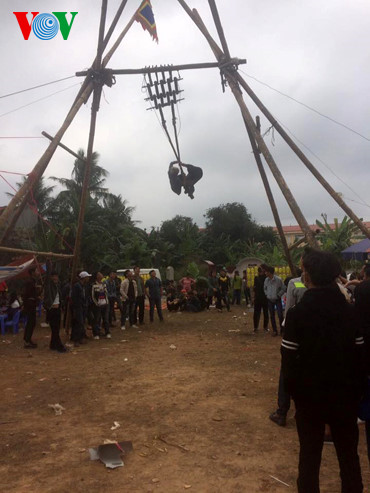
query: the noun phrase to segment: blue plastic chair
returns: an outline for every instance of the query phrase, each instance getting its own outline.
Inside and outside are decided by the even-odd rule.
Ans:
[[[26,314],[25,316],[24,313],[21,313],[20,319],[20,323],[23,325],[24,329],[27,323],[28,318]]]
[[[5,321],[8,317],[9,316],[5,313],[1,313],[0,316],[0,320],[1,334],[4,335],[5,333]]]
[[[19,325],[21,310],[17,310],[13,316],[12,320],[8,321],[5,321],[4,328],[3,330],[2,328],[2,336],[3,334],[4,336],[6,327],[8,327],[12,326],[13,328],[13,334],[17,334],[19,331]]]

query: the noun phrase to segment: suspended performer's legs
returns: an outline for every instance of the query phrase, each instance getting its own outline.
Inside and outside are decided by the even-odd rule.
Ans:
[[[194,199],[193,195],[195,190],[194,185],[202,178],[203,174],[202,168],[195,166],[187,164],[186,166],[188,173],[186,176],[185,181],[184,190],[186,194],[188,194],[191,199]]]

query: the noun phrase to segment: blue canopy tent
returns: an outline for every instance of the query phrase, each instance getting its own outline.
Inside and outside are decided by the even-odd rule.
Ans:
[[[358,243],[352,245],[341,252],[342,255],[345,260],[356,260],[361,262],[365,261],[369,259],[370,261],[370,239],[366,238]]]

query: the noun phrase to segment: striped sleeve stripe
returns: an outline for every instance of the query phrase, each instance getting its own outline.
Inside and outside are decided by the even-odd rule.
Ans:
[[[299,346],[299,344],[283,339],[281,345],[283,347],[290,350],[297,351]]]
[[[355,339],[355,343],[356,345],[360,345],[364,344],[364,339],[363,337],[359,337]]]
[[[287,345],[294,346],[292,347],[298,348],[299,346],[299,344],[291,341],[289,341],[285,339],[284,340],[283,338],[282,343],[285,343]]]
[[[297,351],[298,349],[298,348],[291,346],[285,345],[284,342],[282,342],[281,347],[283,347],[290,350]]]

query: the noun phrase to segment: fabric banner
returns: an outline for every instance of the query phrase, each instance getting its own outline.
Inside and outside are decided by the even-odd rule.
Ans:
[[[158,44],[158,39],[155,20],[150,0],[143,0],[139,8],[136,13],[135,20],[141,24],[144,30],[148,30],[148,31],[153,38]]]
[[[0,266],[0,282],[2,282],[12,278],[18,275],[28,269],[34,261],[34,259],[32,259],[20,265],[16,266],[10,266],[12,265],[4,266]]]

